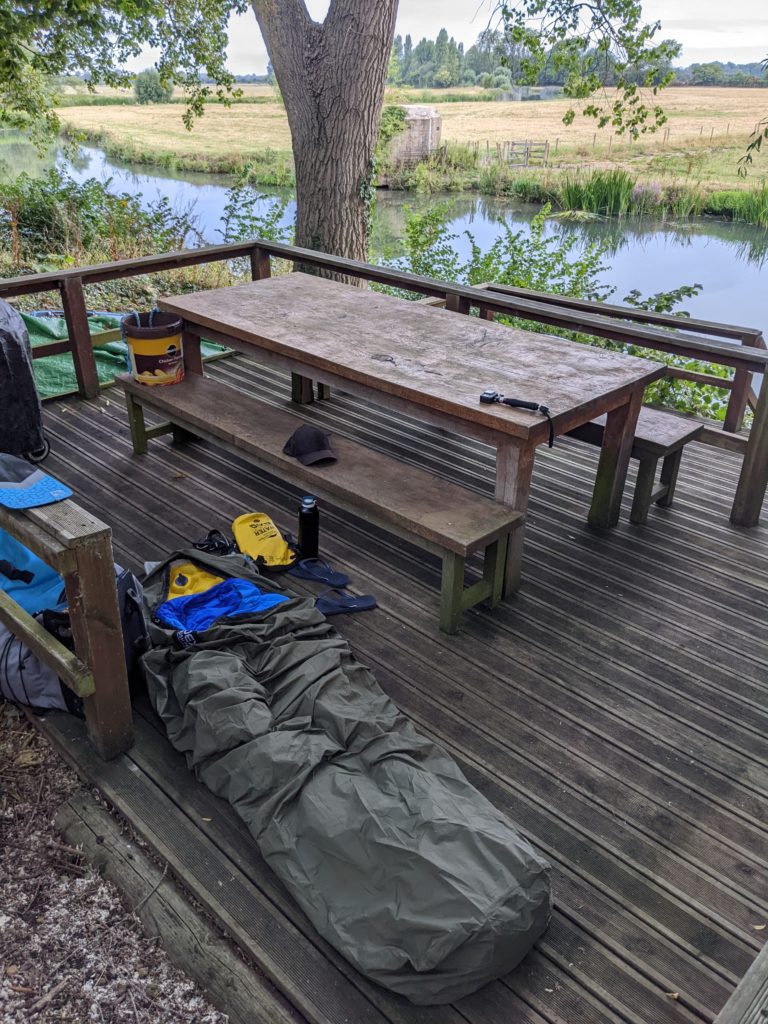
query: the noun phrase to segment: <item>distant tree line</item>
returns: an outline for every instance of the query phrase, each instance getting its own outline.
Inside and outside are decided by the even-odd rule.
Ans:
[[[482,32],[474,45],[466,49],[442,28],[434,40],[423,38],[414,45],[411,35],[395,35],[388,71],[388,84],[427,88],[444,88],[476,85],[488,89],[509,89],[520,80],[528,51],[525,39],[514,38],[512,33],[489,29]],[[731,62],[716,61],[704,64],[692,64],[686,67],[659,67],[656,77],[659,81],[667,71],[674,70],[674,85],[708,85],[749,87],[768,86],[765,68],[759,63],[738,65]],[[538,73],[535,84],[561,86],[565,84],[566,73],[553,48],[545,65]],[[610,54],[595,52],[586,56],[587,64],[591,60],[605,86],[615,84]],[[639,65],[634,73],[638,83],[642,80],[644,69]]]
[[[743,64],[716,61],[705,63],[695,63],[683,68],[675,68],[675,85],[696,85],[742,87],[768,87],[768,68],[760,62]]]

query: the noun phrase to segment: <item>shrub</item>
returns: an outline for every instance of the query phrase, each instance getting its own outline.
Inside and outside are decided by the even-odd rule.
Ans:
[[[173,94],[173,85],[162,79],[158,71],[154,69],[148,69],[139,73],[134,80],[134,93],[139,104],[160,103],[167,103],[171,101]]]
[[[0,245],[12,252],[16,261],[60,257],[81,262],[87,257],[95,261],[142,255],[181,247],[195,228],[190,212],[174,210],[166,198],[143,208],[138,197],[110,191],[110,180],[102,182],[92,178],[80,184],[58,169],[52,169],[38,179],[22,172],[13,182],[0,183]]]

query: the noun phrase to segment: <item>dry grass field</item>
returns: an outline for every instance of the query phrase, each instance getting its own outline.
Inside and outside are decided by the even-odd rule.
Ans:
[[[736,163],[756,122],[768,113],[768,89],[676,88],[663,93],[660,99],[669,119],[666,127],[631,144],[608,129],[598,130],[593,119],[577,115],[573,126],[564,126],[562,118],[570,103],[564,99],[522,102],[450,102],[437,104],[443,119],[443,140],[451,142],[495,143],[510,140],[550,140],[553,165],[571,167],[622,165],[641,175],[665,179],[682,177],[714,187],[738,187],[743,183],[736,175]],[[250,159],[268,149],[287,155],[291,144],[284,108],[276,101],[238,104],[226,109],[213,103],[190,133],[182,126],[180,105],[64,107],[62,119],[73,129],[101,135],[109,148],[120,147],[121,154],[148,162],[153,155],[161,162],[174,159],[203,168],[235,158]],[[247,96],[269,99],[275,95],[268,85],[245,85]],[[760,166],[750,178],[760,178]],[[403,89],[396,96],[403,102]]]

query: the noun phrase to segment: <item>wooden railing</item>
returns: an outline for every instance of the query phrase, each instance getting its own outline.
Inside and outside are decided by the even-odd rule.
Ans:
[[[512,316],[589,335],[732,367],[735,372],[732,380],[672,367],[673,376],[730,390],[729,402],[723,430],[707,429],[702,440],[744,454],[744,461],[731,518],[736,525],[756,525],[768,481],[768,385],[756,396],[751,389],[752,373],[765,373],[768,357],[760,330],[669,315],[498,285],[475,287],[447,282],[267,240],[257,240],[199,248],[47,273],[0,280],[0,299],[58,290],[69,333],[69,342],[81,397],[92,398],[100,391],[86,309],[84,285],[237,258],[249,258],[253,280],[269,276],[273,257],[435,298],[451,310],[467,314],[477,308],[481,317],[492,319],[495,314]],[[739,434],[748,402],[755,410],[749,438]],[[36,357],[62,351],[62,342],[35,348]]]
[[[16,512],[0,506],[0,527],[63,576],[75,652],[70,651],[0,588],[0,620],[83,701],[89,736],[101,757],[110,759],[125,751],[133,742],[133,726],[120,614],[117,600],[110,528],[69,500]]]

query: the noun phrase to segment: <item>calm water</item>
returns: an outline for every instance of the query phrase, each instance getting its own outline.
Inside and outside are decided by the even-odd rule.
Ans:
[[[546,229],[549,234],[574,235],[586,245],[590,240],[605,240],[610,246],[603,282],[615,288],[614,299],[618,302],[633,288],[645,295],[697,282],[704,286],[700,296],[685,301],[684,306],[693,316],[760,327],[768,334],[768,232],[760,228],[708,219],[672,224],[643,219],[617,221],[606,219],[585,223],[549,221]],[[405,205],[421,210],[438,201],[449,205],[451,230],[460,235],[455,244],[462,255],[468,255],[470,242],[462,232],[469,231],[484,249],[501,234],[505,222],[517,230],[526,231],[537,208],[472,194],[448,197],[423,197],[394,192],[379,191],[372,248],[373,259],[383,254],[396,257],[401,251]],[[192,208],[206,242],[221,242],[220,223],[229,179],[221,176],[165,172],[139,173],[106,157],[99,149],[84,147],[79,158],[65,165],[76,180],[111,178],[114,189],[142,195],[147,202],[166,196],[177,208]],[[40,166],[21,150],[12,156],[9,146],[2,147],[10,166],[18,171],[20,165]],[[293,202],[289,202],[285,216],[286,223],[293,220]],[[274,200],[275,190],[260,203],[266,209]]]

